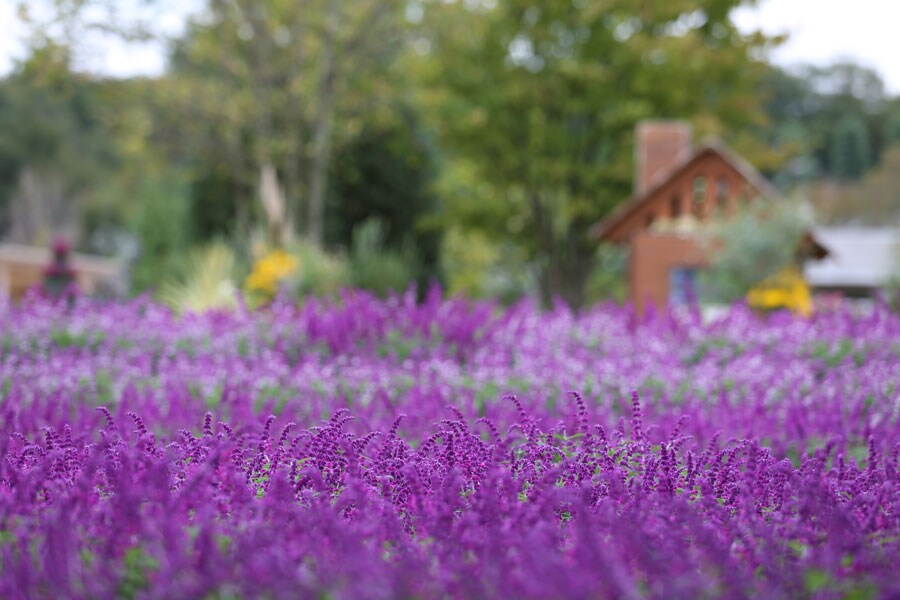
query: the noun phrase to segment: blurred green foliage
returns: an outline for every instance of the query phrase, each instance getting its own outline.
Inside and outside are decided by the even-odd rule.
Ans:
[[[838,122],[832,139],[831,150],[831,174],[840,181],[857,180],[867,171],[871,164],[871,144],[867,127],[863,119],[859,115],[850,114],[842,117]]]
[[[860,177],[871,167],[880,163],[882,152],[891,145],[893,122],[900,109],[900,97],[891,97],[885,90],[884,83],[877,72],[865,66],[845,61],[840,61],[824,66],[802,65],[789,69],[769,66],[760,88],[768,118],[761,133],[782,161],[771,164],[757,164],[784,187],[822,177],[841,180]],[[850,161],[863,166],[848,166],[848,152]]]
[[[354,227],[352,246],[349,258],[350,280],[353,286],[370,290],[380,295],[385,295],[391,292],[402,292],[414,281],[417,268],[414,248],[409,241],[399,248],[391,248],[386,245],[386,229],[383,222],[374,217]]]
[[[297,256],[299,261],[298,269],[287,282],[287,290],[297,298],[310,295],[319,296],[332,296],[349,285],[350,277],[349,269],[345,259],[342,255],[328,253],[306,241],[300,241],[291,245],[289,249],[292,255]]]
[[[459,228],[450,228],[444,238],[442,252],[449,293],[478,298],[495,298],[505,303],[511,303],[526,295],[536,296],[536,282],[532,267],[518,248],[512,244],[496,242],[490,239],[482,231]]]
[[[705,231],[703,243],[715,251],[710,253],[710,267],[700,272],[700,298],[705,301],[727,303],[744,298],[749,290],[765,279],[796,263],[798,250],[802,239],[811,226],[811,216],[802,204],[788,199],[769,200],[757,198],[733,215],[716,221]]]
[[[397,118],[380,122],[366,123],[361,131],[339,147],[333,162],[331,197],[326,215],[328,227],[326,239],[331,247],[356,249],[355,238],[361,236],[368,244],[376,226],[367,223],[379,223],[380,249],[402,254],[417,253],[414,277],[424,289],[432,279],[441,279],[440,258],[441,233],[438,197],[434,189],[434,178],[438,160],[436,148],[413,110],[407,107],[397,109]]]
[[[524,294],[563,298],[575,306],[624,295],[627,258],[620,250],[598,247],[586,232],[631,193],[634,125],[645,118],[686,118],[698,136],[717,134],[783,187],[817,178],[854,179],[853,193],[864,189],[872,220],[894,214],[891,144],[900,139],[900,99],[889,97],[877,72],[849,63],[784,70],[760,59],[775,39],[739,33],[730,17],[742,0],[562,2],[535,0],[495,2],[434,2],[419,0],[206,1],[171,45],[170,65],[162,76],[113,80],[79,72],[73,60],[91,26],[112,34],[135,35],[123,22],[96,20],[109,0],[44,1],[46,20],[26,20],[28,56],[0,86],[0,230],[26,220],[10,202],[25,171],[59,184],[82,249],[131,258],[133,291],[159,290],[161,280],[190,280],[191,249],[222,241],[233,253],[236,286],[248,273],[256,243],[271,240],[269,213],[260,200],[261,173],[269,167],[276,175],[288,237],[286,247],[302,264],[287,286],[296,295],[333,293],[345,285],[361,285],[381,293],[438,280],[454,293],[514,300]],[[842,204],[828,213],[846,221],[858,213],[859,201],[832,194]],[[760,235],[773,244],[781,233],[777,222]],[[725,281],[723,289],[745,285]]]
[[[74,73],[70,67],[70,54],[66,48],[50,44],[35,49],[13,74],[0,82],[0,200],[0,227],[5,233],[17,216],[10,212],[10,203],[19,183],[21,174],[27,169],[37,173],[40,178],[58,181],[63,195],[72,203],[90,204],[91,193],[114,168],[115,141],[106,136],[103,120],[103,112],[107,99],[104,85],[86,76]]]
[[[140,241],[138,253],[131,272],[132,287],[137,292],[159,289],[160,281],[179,277],[186,265],[187,255],[191,245],[187,183],[175,179],[149,178],[140,181],[136,190],[134,200],[139,209],[132,218],[131,227]]]

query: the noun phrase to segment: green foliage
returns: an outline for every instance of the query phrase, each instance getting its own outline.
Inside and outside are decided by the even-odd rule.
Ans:
[[[290,245],[290,254],[298,258],[299,265],[296,271],[287,281],[287,288],[294,296],[301,297],[309,295],[320,296],[328,296],[336,294],[341,289],[349,285],[350,275],[346,259],[340,255],[327,253],[305,240]]]
[[[891,145],[890,128],[891,117],[897,106],[892,107],[879,74],[870,68],[850,62],[843,61],[824,66],[807,65],[793,68],[789,71],[771,65],[761,87],[762,96],[766,98],[766,112],[769,120],[765,134],[772,148],[787,158],[796,157],[782,171],[778,165],[757,164],[768,172],[778,172],[774,180],[787,184],[807,181],[811,178],[824,174],[836,179],[847,179],[846,166],[840,157],[835,156],[835,144],[845,143],[837,141],[840,129],[847,126],[845,117],[854,115],[862,119],[869,135],[867,150],[861,151],[869,155],[864,169],[880,163],[883,151]],[[850,126],[855,129],[859,134],[859,122]]]
[[[845,115],[838,123],[832,138],[831,147],[831,173],[837,179],[843,181],[858,180],[867,170],[871,165],[871,157],[869,133],[866,125],[862,118],[857,115]]]
[[[404,3],[397,0],[312,0],[300,3],[290,0],[275,0],[263,3],[252,0],[208,3],[202,18],[193,19],[173,51],[173,102],[185,125],[182,137],[193,147],[197,165],[213,175],[199,178],[197,183],[214,188],[221,182],[223,169],[236,184],[231,192],[240,210],[255,202],[260,169],[270,166],[276,169],[292,222],[318,245],[322,232],[320,214],[330,162],[337,141],[358,129],[359,114],[372,112],[372,103],[396,91],[385,83],[392,75],[387,68],[403,43],[398,31],[402,23]],[[197,194],[204,205],[221,200]],[[238,210],[238,217],[249,218],[249,211]]]
[[[190,233],[193,242],[202,242],[223,237],[229,237],[235,235],[239,217],[239,203],[243,200],[238,196],[239,192],[244,191],[235,179],[235,174],[231,173],[224,165],[211,163],[194,177],[190,185],[189,211]]]
[[[609,244],[602,244],[597,249],[597,253],[594,262],[594,268],[587,283],[586,298],[589,303],[612,300],[621,304],[625,302],[627,295],[627,280],[628,252],[626,247]]]
[[[506,242],[497,242],[489,239],[482,231],[452,227],[446,233],[443,240],[443,270],[446,275],[449,294],[459,294],[476,298],[495,298],[505,303],[511,303],[525,295],[534,294],[535,284],[532,270],[518,247]]]
[[[900,111],[891,114],[888,120],[885,129],[885,144],[892,145],[900,144]]]
[[[587,235],[588,228],[625,198],[631,189],[633,130],[641,118],[692,118],[700,133],[727,133],[757,124],[761,114],[754,86],[761,67],[750,56],[767,42],[764,38],[741,36],[728,16],[739,0],[690,2],[614,0],[602,3],[512,0],[493,3],[420,3],[425,16],[419,32],[430,48],[416,66],[429,90],[424,96],[439,134],[454,160],[464,162],[472,172],[475,189],[460,189],[448,198],[448,213],[455,222],[484,231],[490,237],[517,245],[538,270],[541,294],[545,302],[558,293],[573,305],[584,304],[586,283],[592,271],[595,247]]]
[[[185,266],[185,260],[189,246],[188,227],[188,198],[186,185],[177,179],[171,178],[164,179],[144,178],[139,184],[136,196],[132,201],[140,207],[133,218],[133,229],[137,236],[140,249],[138,259],[132,269],[132,286],[135,291],[151,290],[158,286],[160,281],[177,277]]]
[[[36,174],[39,182],[52,180],[58,184],[62,201],[40,200],[53,203],[43,208],[54,222],[47,224],[56,227],[72,226],[62,220],[76,215],[89,190],[100,182],[112,165],[115,153],[102,118],[103,85],[84,76],[73,73],[69,65],[70,56],[66,48],[49,44],[33,51],[29,58],[7,79],[0,81],[0,211],[0,229],[5,234],[6,227],[16,220],[9,203],[24,170],[28,169]],[[36,234],[34,230],[24,234]]]
[[[436,150],[419,123],[417,117],[411,108],[402,106],[397,109],[397,117],[383,122],[370,119],[361,131],[338,148],[332,167],[332,196],[327,215],[329,245],[351,248],[355,230],[372,218],[388,225],[383,233],[385,248],[402,251],[403,247],[411,244],[416,248],[421,267],[417,277],[422,284],[440,276],[439,268],[441,233],[436,221],[438,200],[432,186],[437,166]]]
[[[412,248],[408,244],[399,250],[387,247],[385,243],[386,231],[382,222],[376,219],[371,219],[355,227],[349,262],[351,282],[354,286],[370,290],[380,295],[385,295],[390,292],[399,292],[404,290],[415,281],[416,263]]]
[[[751,288],[766,278],[777,273],[794,262],[799,243],[811,224],[809,217],[798,203],[786,199],[772,200],[758,198],[733,216],[716,221],[704,233],[704,244],[709,249],[710,267],[701,272],[700,293],[703,300],[719,302],[729,302],[743,298]]]

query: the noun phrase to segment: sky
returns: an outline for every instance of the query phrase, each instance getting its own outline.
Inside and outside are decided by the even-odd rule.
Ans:
[[[738,9],[734,14],[735,22],[744,31],[759,29],[768,34],[788,33],[790,37],[784,45],[774,51],[770,58],[776,64],[787,66],[798,63],[827,64],[839,59],[849,59],[875,69],[883,78],[890,94],[900,94],[900,37],[897,26],[900,21],[900,0],[759,0],[757,6]],[[93,43],[80,60],[88,70],[113,76],[156,75],[165,69],[165,52],[160,44],[125,44],[104,38]],[[15,0],[0,0],[0,75],[7,73],[21,55],[20,30],[15,21]],[[184,6],[197,5],[194,1],[165,3],[171,8],[155,20],[157,26],[170,35],[178,35],[188,10]]]
[[[824,65],[845,57],[875,69],[884,80],[888,91],[895,95],[900,94],[900,35],[897,28],[900,23],[900,0],[761,0],[756,8],[740,8],[733,16],[742,30],[759,29],[769,34],[790,33],[788,41],[771,55],[772,62],[782,65],[808,63]]]

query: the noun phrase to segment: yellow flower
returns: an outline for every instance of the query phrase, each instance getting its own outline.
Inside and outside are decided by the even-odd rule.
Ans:
[[[297,267],[297,259],[279,248],[266,254],[255,263],[251,272],[245,280],[245,288],[254,292],[261,292],[270,296],[274,295],[277,291],[280,283],[293,273]]]
[[[810,291],[799,270],[792,266],[764,280],[748,292],[747,301],[750,306],[758,310],[772,310],[780,308],[786,308],[799,315],[807,317],[812,314],[813,307]]]

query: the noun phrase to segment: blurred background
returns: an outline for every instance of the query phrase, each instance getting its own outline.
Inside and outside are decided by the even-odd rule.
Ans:
[[[656,304],[686,302],[693,292],[710,304],[755,297],[762,308],[785,306],[804,312],[810,295],[820,303],[843,297],[867,298],[897,288],[900,260],[900,45],[895,38],[900,6],[876,0],[793,0],[121,0],[0,0],[0,292],[14,299],[55,277],[96,295],[151,294],[179,309],[235,306],[240,291],[250,305],[263,305],[278,294],[327,295],[352,285],[380,294],[438,283],[450,293],[512,301],[528,295],[548,304],[558,297],[576,308],[602,301],[638,301],[633,242],[592,235],[644,200],[637,192],[636,129],[653,121],[687,126],[691,143],[713,139],[728,163],[772,203],[722,214],[698,210],[675,233],[706,240],[703,261],[668,270]],[[682,212],[674,209],[641,225],[643,233],[665,231]],[[805,238],[824,250],[814,259],[796,252]],[[684,165],[673,155],[655,184]]]

